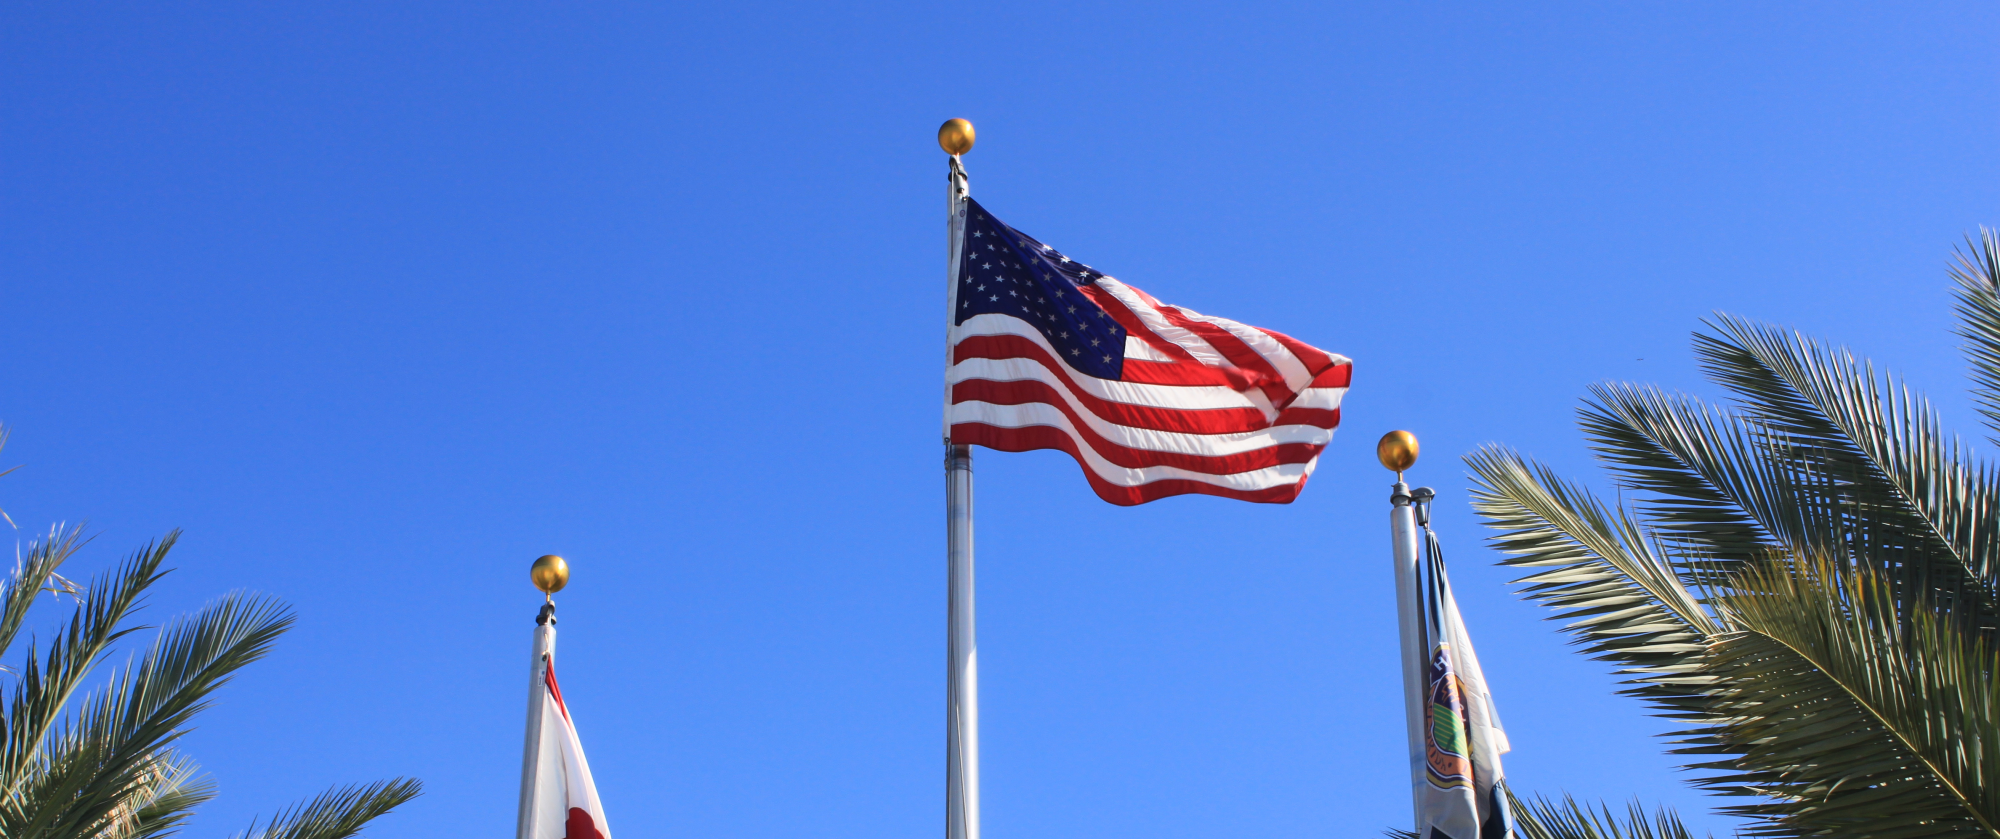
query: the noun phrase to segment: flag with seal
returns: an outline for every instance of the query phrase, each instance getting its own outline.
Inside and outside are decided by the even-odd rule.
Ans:
[[[1417,832],[1418,839],[1512,839],[1514,834],[1500,757],[1511,749],[1452,593],[1437,537],[1426,524],[1421,596],[1424,651],[1427,656],[1423,728],[1425,779],[1418,787]]]

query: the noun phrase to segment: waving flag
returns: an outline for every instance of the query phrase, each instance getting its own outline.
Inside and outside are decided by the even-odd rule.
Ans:
[[[552,655],[543,655],[540,733],[533,758],[533,773],[527,793],[532,808],[525,820],[523,839],[611,839],[602,808],[576,732],[556,679]]]
[[[1419,839],[1512,839],[1512,820],[1505,792],[1500,756],[1511,750],[1450,587],[1437,537],[1425,526],[1426,554],[1422,569],[1423,649],[1428,658],[1424,699],[1424,751],[1425,779],[1417,793]]]
[[[951,442],[1008,451],[1060,449],[1076,458],[1097,495],[1114,504],[1133,505],[1172,495],[1199,493],[1259,502],[1286,503],[1296,498],[1337,425],[1352,366],[1346,358],[1320,350],[1282,334],[1160,303],[1143,292],[1083,265],[1000,222],[968,197],[950,340],[948,424]]]

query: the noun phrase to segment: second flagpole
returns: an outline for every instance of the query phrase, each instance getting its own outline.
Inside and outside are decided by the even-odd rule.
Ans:
[[[974,582],[971,454],[968,446],[953,444],[950,432],[950,384],[948,376],[944,386],[943,422],[947,500],[948,622],[947,839],[979,839],[979,816],[977,660],[974,612]],[[951,329],[955,322],[966,202],[970,186],[960,157],[973,146],[974,130],[968,120],[952,119],[939,128],[939,144],[950,156],[948,197],[948,267],[946,371],[951,367]]]
[[[1423,729],[1425,721],[1423,692],[1427,669],[1426,653],[1422,636],[1418,565],[1422,545],[1413,496],[1402,474],[1416,462],[1419,451],[1417,439],[1407,431],[1391,431],[1378,442],[1378,458],[1384,467],[1396,473],[1397,480],[1392,489],[1391,535],[1406,718],[1412,815],[1415,820],[1420,809],[1419,791],[1425,782],[1426,749]]]

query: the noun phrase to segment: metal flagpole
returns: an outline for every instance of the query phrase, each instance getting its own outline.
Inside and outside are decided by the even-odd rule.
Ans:
[[[950,435],[950,383],[946,382],[943,410],[947,501],[948,631],[947,839],[979,839],[979,812],[977,665],[974,606],[972,459],[968,446],[953,444]],[[953,118],[939,129],[939,144],[950,156],[948,197],[948,271],[946,367],[951,365],[950,331],[955,321],[968,181],[960,156],[974,145],[974,129],[967,120]]]
[[[1391,431],[1378,442],[1378,460],[1397,475],[1391,498],[1392,508],[1390,517],[1407,732],[1413,820],[1418,817],[1420,788],[1425,782],[1425,753],[1423,695],[1426,667],[1422,636],[1418,564],[1421,553],[1420,533],[1410,488],[1404,481],[1403,472],[1416,462],[1419,450],[1417,438],[1407,431]]]
[[[537,812],[537,772],[543,758],[540,749],[547,691],[544,687],[548,662],[553,653],[556,637],[556,617],[551,595],[566,585],[569,573],[565,560],[559,556],[547,555],[537,559],[531,568],[531,577],[537,588],[545,592],[545,601],[537,617],[533,643],[521,790],[517,820],[517,839],[534,839],[533,832],[541,814]]]

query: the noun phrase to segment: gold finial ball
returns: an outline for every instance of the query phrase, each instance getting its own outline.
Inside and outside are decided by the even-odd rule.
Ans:
[[[971,122],[961,118],[955,118],[945,122],[939,129],[938,140],[940,147],[949,154],[961,155],[967,152],[973,147],[975,140],[975,131]]]
[[[548,594],[552,594],[561,590],[566,586],[569,576],[569,570],[566,562],[562,557],[554,555],[546,555],[536,559],[531,568],[531,577],[535,586],[540,590]]]
[[[1419,455],[1419,444],[1417,438],[1412,433],[1402,430],[1396,430],[1385,434],[1378,443],[1377,450],[1378,459],[1386,469],[1399,473],[1407,470],[1416,463]]]

